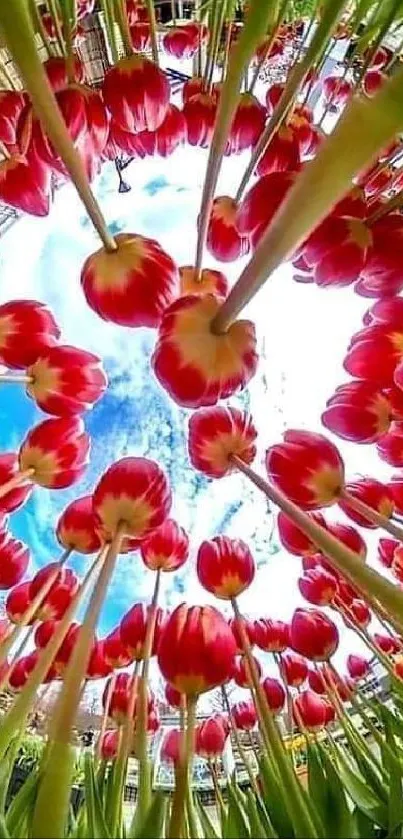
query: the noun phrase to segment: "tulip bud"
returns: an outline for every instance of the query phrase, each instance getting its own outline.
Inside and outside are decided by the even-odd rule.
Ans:
[[[317,553],[317,548],[314,544],[292,521],[285,513],[279,512],[277,519],[278,530],[281,543],[289,553],[299,556],[308,556]],[[323,527],[327,526],[324,517],[318,512],[311,515],[311,518]]]
[[[308,672],[308,666],[305,660],[302,656],[290,652],[281,656],[281,669],[283,678],[290,687],[300,687],[306,679]]]
[[[158,651],[158,664],[163,675],[179,692],[193,696],[225,683],[231,676],[236,648],[236,644],[230,628],[220,613],[212,607],[189,607],[182,603],[169,617],[161,636]]]
[[[33,470],[32,481],[41,486],[51,489],[56,489],[68,487],[82,475],[87,465],[90,446],[90,440],[84,429],[83,419],[75,416],[46,420],[29,431],[20,449],[19,456],[19,464],[21,471]]]
[[[217,536],[211,540],[203,542],[199,548],[197,558],[197,573],[199,581],[204,588],[220,599],[229,600],[239,595],[249,587],[253,580],[255,572],[255,564],[251,553],[247,545],[241,540],[237,540],[224,536]]]
[[[121,621],[120,628],[120,636],[122,643],[127,649],[133,659],[137,661],[142,659],[144,655],[144,644],[146,635],[147,623],[150,613],[150,606],[146,607],[143,603],[138,603],[131,608],[124,616]],[[161,608],[157,607],[155,625],[151,654],[152,656],[156,654],[166,619],[166,615]]]
[[[222,755],[225,745],[227,734],[220,721],[213,717],[201,723],[196,731],[195,742],[195,751],[201,757],[208,759],[213,759]]]
[[[251,678],[248,661],[244,655],[242,655],[235,659],[232,675],[233,679],[239,687],[247,688],[251,686]],[[259,678],[262,676],[262,670],[260,662],[256,657],[253,657],[254,664]]]
[[[161,760],[167,762],[178,763],[180,754],[181,732],[177,729],[170,729],[166,733],[162,742],[160,753]]]
[[[56,536],[60,545],[66,550],[72,550],[84,554],[91,554],[101,549],[102,543],[99,534],[96,529],[97,520],[93,511],[93,507],[92,496],[86,496],[75,500],[68,505],[59,518],[56,529]]]
[[[82,413],[88,410],[97,402],[104,392],[107,386],[107,381],[100,359],[91,353],[68,346],[56,346],[44,350],[35,362],[26,371],[31,380],[27,386],[27,392],[44,412],[58,416],[69,416]]]
[[[116,728],[111,730],[107,730],[103,735],[100,749],[101,753],[101,758],[104,760],[112,760],[116,758],[118,750],[119,738],[119,732]]]
[[[302,595],[311,605],[324,606],[331,604],[338,589],[337,581],[333,575],[329,574],[323,569],[319,568],[307,572],[303,577],[298,580],[298,586]]]
[[[236,468],[231,460],[231,456],[238,456],[244,463],[249,464],[253,461],[256,453],[255,441],[257,436],[257,432],[249,415],[233,408],[216,407],[203,409],[195,412],[189,420],[189,435],[188,446],[190,462],[194,468],[210,477],[220,478],[233,472]]]
[[[262,683],[263,689],[270,709],[273,713],[277,714],[283,709],[285,701],[285,692],[281,683],[276,679],[267,677]]]
[[[350,676],[353,680],[358,680],[364,678],[369,674],[370,670],[370,664],[367,660],[360,656],[356,655],[349,655],[347,659],[347,669]]]
[[[28,548],[21,542],[11,537],[6,530],[0,532],[0,590],[8,590],[21,581],[28,567],[30,559],[30,553]]]
[[[254,629],[255,642],[259,648],[266,652],[282,653],[288,647],[290,642],[289,635],[289,628],[287,624],[281,621],[277,621],[268,619],[255,620]]]
[[[328,713],[326,709],[324,700],[312,691],[306,690],[293,699],[294,716],[297,726],[301,724],[309,730],[316,731],[324,727]]]
[[[294,650],[300,654],[314,661],[324,661],[329,659],[333,655],[337,648],[339,640],[339,634],[336,625],[320,611],[314,610],[297,609],[294,613],[290,627],[290,635],[291,645]]]
[[[166,572],[178,570],[187,560],[189,551],[189,539],[185,531],[173,519],[166,519],[160,527],[155,530],[146,538],[141,542],[140,549],[141,556],[146,567],[152,570],[156,571],[160,570]]]
[[[284,433],[284,442],[273,446],[266,453],[266,466],[269,477],[278,488],[292,501],[304,509],[309,510],[330,505],[337,501],[344,484],[344,464],[336,447],[321,435],[310,432],[289,430]]]
[[[8,302],[0,306],[0,363],[11,368],[23,369],[34,363],[44,350],[55,345],[60,336],[60,331],[50,310],[42,303],[31,300],[17,300]]]
[[[93,493],[93,508],[96,516],[99,520],[105,539],[111,539],[115,534],[119,526],[124,526],[125,535],[137,538],[144,538],[164,521],[168,515],[171,504],[171,494],[165,474],[156,462],[140,457],[126,457],[116,462],[109,467],[99,481]]]

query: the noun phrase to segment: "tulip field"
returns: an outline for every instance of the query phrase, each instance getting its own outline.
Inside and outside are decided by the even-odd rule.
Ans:
[[[253,537],[222,531],[200,541],[176,519],[175,488],[163,465],[145,451],[112,459],[84,495],[79,483],[98,461],[103,437],[90,434],[88,412],[109,396],[113,371],[107,359],[89,350],[85,326],[79,347],[65,343],[63,319],[42,299],[5,297],[0,259],[0,385],[2,396],[11,383],[41,415],[9,451],[0,436],[0,589],[5,609],[0,621],[0,839],[264,839],[398,839],[403,836],[403,252],[403,0],[0,0],[0,208],[15,213],[17,226],[33,215],[40,230],[71,188],[97,241],[75,277],[49,272],[49,290],[75,283],[80,293],[76,322],[89,310],[100,330],[106,323],[126,335],[128,358],[136,330],[153,337],[146,375],[184,419],[186,468],[198,480],[223,489],[240,477],[256,499],[256,528],[263,504],[281,550],[265,558],[274,565],[290,554],[299,571],[296,607],[286,622],[264,611],[265,594]],[[262,370],[260,326],[265,326],[264,306],[255,324],[249,304],[286,264],[292,275],[290,310],[316,285],[332,320],[337,295],[346,294],[346,321],[360,298],[364,313],[343,349],[341,383],[329,392],[311,429],[301,406],[302,427],[290,427],[260,455],[260,429],[274,414],[269,386],[259,402],[259,418],[248,409],[250,389]],[[159,236],[151,210],[151,236],[108,223],[96,183],[114,162],[121,192],[131,191],[121,175],[129,163],[134,176],[153,157],[168,171],[185,151],[203,166],[202,187],[196,191],[195,240],[182,266]],[[32,572],[39,522],[31,515],[32,546],[19,539],[18,513],[35,499],[68,489],[74,494],[51,527],[61,551]],[[115,600],[111,587],[123,554],[151,583],[149,603],[140,594],[101,638],[101,611]],[[80,738],[80,711],[88,683],[95,684],[101,710],[93,737]],[[361,451],[376,468],[354,476],[347,452]],[[167,609],[164,594],[166,575],[177,581],[175,607]],[[230,166],[237,182],[232,194],[220,194],[222,175]],[[194,768],[201,762],[212,796],[207,805]],[[54,697],[38,734],[32,735],[49,689]],[[297,359],[300,349],[288,323],[279,324]],[[275,595],[280,604],[291,598],[285,573]],[[170,769],[172,784],[158,782],[157,761]],[[194,494],[197,518],[206,525],[209,514]],[[189,567],[202,595],[197,604],[189,587]],[[134,802],[128,808],[127,787],[134,776]],[[88,57],[95,42],[97,50],[96,74]],[[242,608],[245,591],[256,611]],[[82,573],[70,566],[79,555]],[[181,181],[192,180],[184,164]],[[362,652],[348,646],[352,636]]]

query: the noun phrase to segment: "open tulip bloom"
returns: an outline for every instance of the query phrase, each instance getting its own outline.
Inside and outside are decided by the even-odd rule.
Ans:
[[[401,836],[403,821],[403,380],[403,144],[402,3],[353,0],[278,2],[213,0],[189,5],[173,0],[4,0],[0,5],[0,208],[8,217],[52,215],[55,187],[62,205],[66,180],[75,190],[96,236],[76,276],[46,276],[52,307],[15,289],[15,299],[0,299],[0,587],[5,597],[0,629],[0,834],[8,839],[125,839],[222,839],[259,836],[274,839],[383,839]],[[284,422],[282,438],[274,433],[257,301],[262,288],[285,262],[291,264],[288,315],[308,289],[367,303],[340,350],[340,377],[326,389],[313,429]],[[176,262],[173,237],[158,241],[157,215],[149,214],[152,229],[109,227],[91,185],[106,161],[114,161],[122,194],[132,189],[121,174],[129,162],[140,175],[154,158],[168,173],[185,153],[204,163],[204,177],[194,215],[194,243],[181,235],[180,261]],[[133,369],[132,343],[137,335],[151,387],[160,391],[136,417],[137,439],[109,437],[105,412],[118,376],[106,343],[111,334],[124,344]],[[252,501],[249,539],[236,517],[219,514],[230,485]],[[74,318],[87,314],[78,343],[70,342],[58,294],[75,282]],[[288,573],[268,592],[266,570],[296,562],[296,609],[291,609]],[[354,472],[353,446],[379,458],[379,472]],[[168,439],[160,407],[167,404],[182,422],[178,442]],[[91,690],[100,711],[89,716],[94,733],[82,732],[82,707]],[[186,496],[176,495],[184,462],[191,478]],[[296,357],[291,319],[278,327]],[[45,562],[40,525],[56,538]],[[156,413],[158,457],[154,453],[148,411]],[[25,772],[24,755],[33,729],[36,749]],[[145,396],[131,377],[132,397],[140,406]],[[218,502],[213,514],[206,497],[214,488]],[[266,552],[270,533],[282,552]],[[264,382],[264,399],[256,399],[255,382]],[[282,371],[281,350],[269,363]],[[126,802],[127,787],[134,786],[135,804]],[[222,177],[232,166],[232,187]],[[265,530],[263,560],[258,533]],[[302,411],[311,400],[303,389]],[[110,459],[109,438],[118,449]]]

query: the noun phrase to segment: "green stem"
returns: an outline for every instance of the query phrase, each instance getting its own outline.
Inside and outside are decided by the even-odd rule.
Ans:
[[[61,25],[60,27],[59,10],[57,0],[46,0],[51,18],[53,23],[56,35],[56,39],[59,47],[60,52],[62,56],[66,56],[66,52]]]
[[[106,250],[112,252],[118,249],[115,240],[109,233],[100,208],[91,190],[82,161],[73,144],[42,65],[36,50],[35,39],[25,0],[13,0],[13,4],[7,3],[0,4],[0,25],[5,36],[8,48],[17,66],[29,93],[36,112],[40,119],[55,149],[62,159]]]
[[[189,772],[192,768],[194,749],[194,736],[196,717],[197,696],[188,696],[187,703],[187,723],[184,744],[177,771],[177,780],[174,793],[169,827],[167,839],[183,839],[184,834],[185,814],[186,803],[189,785]]]
[[[231,728],[231,733],[233,734],[238,752],[244,765],[249,778],[250,785],[257,797],[260,798],[260,795],[255,776],[254,775],[246,751],[243,747],[235,721],[232,712],[229,702],[225,686],[223,684],[221,688],[224,703],[227,712]]]
[[[150,24],[150,30],[152,53],[154,63],[159,67],[158,37],[157,39],[157,25],[155,13],[155,9],[153,0],[145,0],[149,18]]]
[[[112,61],[114,65],[118,63],[119,59],[119,53],[117,43],[115,28],[115,23],[113,9],[113,0],[100,0],[101,6],[103,12],[108,42],[112,57]]]
[[[373,508],[350,493],[346,490],[342,490],[341,498],[351,506],[353,510],[367,519],[378,527],[383,529],[399,541],[403,541],[403,529]]]
[[[221,791],[219,786],[217,773],[216,768],[211,759],[209,757],[208,762],[209,769],[211,776],[215,793],[217,814],[219,824],[223,827],[225,823],[226,811]]]
[[[128,25],[126,10],[126,6],[124,0],[114,0],[114,7],[115,17],[119,27],[124,48],[126,56],[132,55],[133,51],[129,26]]]
[[[282,0],[282,1],[277,18],[272,24],[271,31],[264,53],[258,61],[252,79],[249,89],[249,93],[253,94],[255,87],[264,64],[267,59],[284,17],[290,0]]]
[[[48,55],[48,57],[52,57],[55,53],[55,51],[51,44],[49,39],[35,0],[29,0],[29,9],[31,16],[33,24],[36,28],[39,33],[44,45]]]

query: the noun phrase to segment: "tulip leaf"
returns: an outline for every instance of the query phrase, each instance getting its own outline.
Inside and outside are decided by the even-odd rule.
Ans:
[[[96,785],[95,781],[92,755],[87,751],[84,757],[85,779],[85,801],[87,812],[87,819],[89,836],[92,839],[109,839],[110,835],[106,824],[101,802]]]
[[[322,764],[325,771],[325,781],[327,802],[324,823],[326,830],[326,835],[335,839],[352,839],[355,835],[355,823],[347,801],[346,792],[334,765],[330,757],[323,747],[320,751],[322,760]]]
[[[158,790],[153,795],[152,801],[145,815],[143,822],[139,826],[136,832],[131,835],[131,839],[160,839],[163,835],[168,799],[164,792]]]
[[[313,744],[309,744],[307,749],[308,769],[308,789],[310,798],[314,805],[317,809],[320,817],[324,825],[326,825],[328,810],[328,790],[326,780],[326,775],[320,757],[320,753],[317,747]]]
[[[205,839],[219,839],[218,833],[217,833],[213,824],[206,810],[201,803],[197,795],[195,799],[197,812],[199,817]]]
[[[228,797],[228,805],[227,818],[223,834],[223,839],[247,839],[251,834],[245,812],[234,790],[232,783],[228,783],[227,791]]]
[[[255,839],[276,839],[277,835],[267,818],[264,825],[261,819],[261,815],[258,810],[258,801],[250,789],[248,789],[246,795],[246,804],[247,814],[249,821],[251,836]]]
[[[6,822],[3,814],[1,814],[0,817],[0,839],[11,839],[10,835],[7,829]]]
[[[369,817],[382,827],[387,828],[388,822],[388,814],[385,802],[376,797],[368,785],[367,781],[357,772],[353,771],[341,747],[337,751],[337,762],[340,778],[354,804],[360,809]]]
[[[375,839],[378,835],[379,829],[372,819],[365,815],[359,808],[355,807],[353,814],[355,825],[355,833],[353,834],[361,839]]]
[[[398,752],[398,746],[395,739],[392,721],[393,716],[387,708],[381,708],[384,725],[385,741],[389,748],[383,750],[383,758],[385,766],[388,770],[389,784],[388,810],[389,814],[389,822],[388,829],[389,835],[394,835],[396,830],[400,827],[403,821],[402,768],[396,756]]]
[[[6,817],[6,824],[9,834],[16,837],[21,835],[22,826],[28,812],[33,810],[35,803],[38,788],[39,778],[38,770],[32,770],[27,779],[14,797],[8,809]]]
[[[278,781],[278,777],[275,773],[266,755],[262,755],[259,764],[260,775],[262,782],[264,803],[275,830],[280,837],[294,837],[294,832],[292,823],[289,817],[285,792]]]

